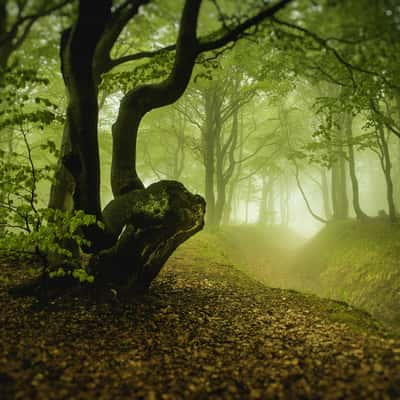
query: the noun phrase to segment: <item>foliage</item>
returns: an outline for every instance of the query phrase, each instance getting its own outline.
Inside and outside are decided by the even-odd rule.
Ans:
[[[84,237],[81,227],[96,224],[96,216],[87,215],[81,210],[70,213],[45,207],[39,205],[38,186],[42,180],[51,181],[54,169],[50,164],[40,168],[35,167],[32,157],[32,150],[26,136],[24,136],[27,156],[14,152],[8,155],[4,151],[0,160],[0,226],[3,234],[0,240],[0,252],[17,256],[36,256],[41,263],[45,273],[48,267],[55,262],[59,265],[64,264],[75,266],[72,270],[65,270],[61,267],[56,271],[50,272],[50,277],[60,277],[68,274],[81,281],[93,282],[93,277],[77,265],[76,255],[67,247],[65,243],[71,243],[79,248],[90,244]],[[42,151],[52,153],[56,152],[54,143],[50,141],[40,147]]]
[[[119,91],[125,94],[140,84],[161,81],[170,70],[173,64],[173,53],[170,51],[161,51],[158,55],[153,57],[150,61],[140,64],[133,69],[121,68],[117,71],[106,74],[103,78],[100,88],[108,93],[115,93]]]

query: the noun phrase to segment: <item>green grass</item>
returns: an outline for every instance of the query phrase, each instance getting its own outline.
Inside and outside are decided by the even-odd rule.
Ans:
[[[396,326],[400,326],[400,226],[377,219],[372,219],[364,222],[348,221],[337,222],[329,224],[301,249],[292,266],[293,286],[301,290],[311,291],[320,295],[345,301],[355,306],[363,308],[378,318]]]

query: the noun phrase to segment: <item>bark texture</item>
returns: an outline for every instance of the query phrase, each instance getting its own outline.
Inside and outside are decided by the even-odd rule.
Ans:
[[[394,223],[398,220],[396,208],[394,200],[394,189],[392,177],[392,166],[391,157],[389,149],[388,138],[385,132],[384,126],[381,122],[379,125],[378,123],[377,136],[378,144],[380,151],[380,156],[379,156],[382,169],[383,170],[386,183],[386,194],[389,213],[389,217],[390,221]]]
[[[332,185],[331,190],[333,214],[333,220],[348,219],[348,208],[347,183],[346,162],[344,148],[344,130],[342,116],[338,115],[337,118],[337,129],[333,132],[335,145],[333,157],[331,181]]]
[[[90,269],[95,276],[97,282],[138,293],[146,290],[152,281],[157,275],[168,258],[177,247],[195,233],[202,229],[204,225],[205,202],[201,196],[190,194],[181,183],[174,181],[160,181],[151,185],[146,189],[138,189],[125,194],[110,202],[103,212],[105,222],[112,235],[119,239],[113,247],[102,251],[92,258]]]

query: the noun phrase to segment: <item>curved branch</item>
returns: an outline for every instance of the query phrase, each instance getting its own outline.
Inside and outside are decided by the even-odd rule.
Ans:
[[[392,82],[388,81],[385,77],[378,73],[374,71],[369,70],[353,64],[348,61],[332,46],[328,42],[332,40],[331,38],[327,39],[321,37],[315,33],[301,26],[285,21],[281,20],[272,15],[271,20],[278,24],[301,32],[305,35],[310,37],[317,43],[322,47],[331,52],[340,63],[346,68],[348,72],[354,88],[357,86],[354,76],[354,71],[377,77],[390,87],[400,89],[400,87]]]
[[[14,22],[10,30],[3,35],[0,39],[0,46],[5,45],[7,42],[12,41],[17,38],[16,42],[12,46],[14,50],[21,45],[22,42],[21,37],[26,37],[34,23],[39,19],[48,15],[64,7],[68,4],[73,2],[73,0],[65,0],[49,8],[44,10],[40,10],[36,13],[27,15],[23,17],[21,16]],[[28,23],[24,30],[20,38],[17,37],[19,28],[25,23]]]
[[[202,0],[186,0],[183,8],[178,35],[175,58],[173,67],[167,78],[159,83],[139,86],[128,92],[122,100],[117,119],[113,127],[112,189],[115,196],[119,196],[131,190],[144,187],[136,173],[136,142],[139,125],[145,114],[154,109],[171,104],[180,98],[186,89],[190,81],[197,56],[204,51],[216,49],[240,38],[246,30],[273,15],[293,0],[281,0],[273,6],[262,11],[255,16],[248,19],[221,38],[205,43],[200,43],[197,37],[197,23]]]
[[[231,29],[224,35],[217,39],[207,41],[200,38],[198,41],[197,53],[198,55],[204,52],[218,49],[238,40],[241,37],[245,36],[247,30],[257,25],[273,15],[294,0],[282,0],[273,6],[263,10],[254,16],[245,20],[244,22]],[[123,63],[137,60],[145,58],[152,58],[164,52],[174,51],[178,47],[174,44],[171,44],[159,49],[146,51],[142,51],[132,54],[120,57],[116,59],[111,59],[108,64],[108,71]]]
[[[391,123],[391,118],[386,117],[379,109],[379,108],[374,101],[370,101],[370,105],[373,112],[378,115],[378,116],[386,127],[388,129],[394,134],[398,137],[400,138],[400,130]]]
[[[114,68],[126,62],[138,60],[145,58],[151,58],[161,54],[165,52],[176,50],[176,44],[172,44],[167,46],[166,46],[159,49],[146,51],[142,51],[132,54],[124,56],[114,59],[110,59],[108,63],[108,67],[107,72]]]
[[[319,216],[313,211],[305,193],[300,181],[299,174],[299,169],[297,164],[295,160],[293,160],[293,163],[295,167],[295,177],[298,188],[300,192],[308,210],[312,217],[322,223],[328,223],[328,220],[325,219]]]
[[[111,51],[116,41],[124,28],[131,18],[137,14],[140,6],[143,5],[148,4],[150,0],[134,0],[136,1],[127,0],[117,8],[113,13],[97,46],[94,61],[94,74],[96,79],[99,80],[101,75],[102,74],[109,71],[118,64],[114,64],[114,60],[110,58]],[[126,61],[122,61],[121,63]]]
[[[243,22],[230,30],[223,36],[217,39],[203,42],[200,42],[198,51],[200,55],[200,53],[216,49],[224,46],[232,42],[236,41],[245,34],[247,30],[261,23],[265,20],[274,16],[278,11],[282,9],[293,0],[281,0],[273,6],[267,8],[261,11],[253,17],[247,19]]]

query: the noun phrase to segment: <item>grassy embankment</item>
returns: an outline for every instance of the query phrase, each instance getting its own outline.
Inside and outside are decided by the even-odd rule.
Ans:
[[[374,219],[363,222],[345,221],[328,225],[303,247],[294,261],[291,269],[296,280],[293,285],[296,289],[311,291],[320,295],[345,301],[351,304],[366,310],[376,317],[400,328],[400,226],[391,224],[386,221]]]
[[[276,227],[261,229],[254,226],[241,226],[222,229],[218,234],[201,233],[194,241],[207,243],[202,246],[212,252],[214,257],[225,256],[227,263],[233,263],[244,272],[269,286],[293,289],[346,302],[369,312],[376,318],[400,329],[400,226],[390,224],[386,221],[373,219],[364,222],[344,221],[329,224],[310,240],[305,242],[299,237],[283,228]]]

